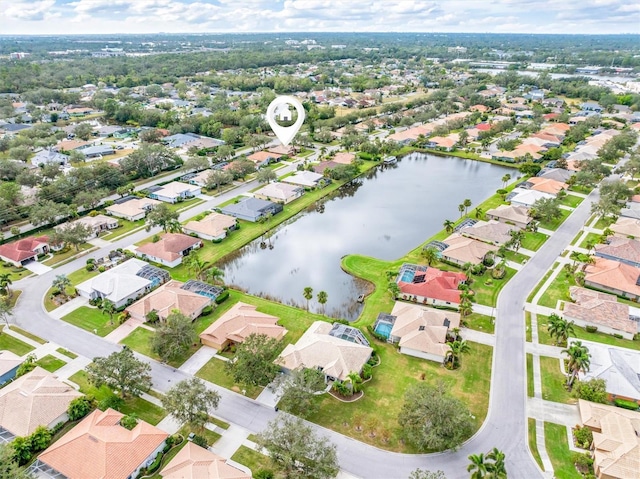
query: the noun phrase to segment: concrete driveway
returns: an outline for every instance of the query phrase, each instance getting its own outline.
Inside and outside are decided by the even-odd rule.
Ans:
[[[52,270],[52,268],[39,262],[36,261],[32,261],[24,265],[24,268],[38,275],[42,275],[47,273]]]

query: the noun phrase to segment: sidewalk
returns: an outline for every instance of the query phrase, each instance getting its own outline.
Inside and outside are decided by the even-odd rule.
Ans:
[[[194,353],[188,360],[179,367],[179,370],[188,374],[194,375],[210,360],[217,354],[217,350],[207,346],[202,346],[199,350]]]
[[[563,425],[571,427],[581,423],[580,417],[577,405],[572,405],[548,401],[535,397],[537,398],[528,398],[527,402],[528,416],[539,420]]]
[[[249,431],[239,426],[231,424],[229,428],[224,433],[220,439],[210,448],[210,450],[226,459],[229,459],[247,439],[249,435]]]
[[[491,346],[495,346],[495,335],[474,330],[466,328],[461,328],[461,335],[465,340],[474,342],[485,345]]]

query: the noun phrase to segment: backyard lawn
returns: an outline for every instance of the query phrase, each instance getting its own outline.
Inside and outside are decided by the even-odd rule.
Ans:
[[[567,430],[565,426],[547,422],[544,423],[545,443],[546,449],[554,469],[554,474],[557,479],[582,479],[583,476],[577,470],[574,465],[573,458],[573,453],[569,448]]]
[[[536,420],[532,418],[528,418],[528,433],[529,447],[533,456],[537,463],[540,468],[544,471],[544,467],[539,453],[537,445],[536,428]]]
[[[64,366],[66,362],[51,355],[47,355],[42,358],[36,361],[37,365],[50,372],[54,372]]]
[[[8,350],[14,353],[19,356],[22,356],[30,352],[36,348],[34,348],[28,344],[6,333],[2,333],[2,328],[0,328],[0,350]]]
[[[120,411],[124,414],[130,414],[135,413],[137,417],[153,425],[157,425],[167,414],[162,408],[142,398],[130,397],[125,399],[124,404]],[[79,371],[70,377],[69,380],[75,383],[80,387],[80,391],[85,394],[91,394],[99,401],[107,398],[115,394],[105,385],[97,388],[89,383],[87,375],[85,371]]]
[[[117,323],[116,314],[113,318],[113,324],[110,324],[109,314],[103,314],[102,310],[92,307],[82,306],[66,315],[61,318],[64,321],[91,332],[95,332],[98,336],[103,337],[107,335],[118,327]]]
[[[544,356],[540,356],[540,362],[542,381],[542,396],[544,400],[570,404],[576,403],[576,400],[572,398],[565,388],[566,378],[560,369],[560,360],[553,358]]]

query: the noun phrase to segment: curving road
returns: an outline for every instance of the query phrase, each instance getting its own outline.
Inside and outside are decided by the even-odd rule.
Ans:
[[[496,446],[506,454],[509,477],[527,479],[541,478],[542,474],[527,449],[526,396],[525,325],[523,311],[526,297],[585,223],[590,214],[590,200],[598,197],[595,191],[580,205],[528,263],[512,278],[499,295],[496,316],[496,345],[494,350],[490,402],[488,416],[480,431],[457,451],[426,455],[413,455],[394,453],[378,449],[332,431],[313,425],[337,445],[340,464],[343,469],[359,477],[378,479],[404,479],[415,469],[443,470],[449,479],[468,477],[466,470],[469,454],[485,452]],[[130,245],[156,232],[157,228],[149,232],[142,231],[38,277],[27,278],[15,283],[14,287],[23,291],[14,312],[15,322],[24,329],[89,358],[108,355],[121,347],[92,334],[49,316],[42,307],[42,300],[55,275],[69,273],[83,267],[88,257],[104,256],[108,250]],[[252,432],[260,432],[276,414],[274,410],[226,389],[211,385],[223,397],[215,414]],[[151,363],[154,388],[163,392],[188,375],[146,358]],[[183,216],[192,216],[227,199],[225,195],[187,211]],[[229,193],[229,199],[256,186],[251,182]]]

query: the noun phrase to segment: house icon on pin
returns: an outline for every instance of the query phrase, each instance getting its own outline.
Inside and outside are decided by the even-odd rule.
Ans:
[[[292,120],[292,114],[289,108],[289,105],[285,103],[277,105],[273,115],[281,121],[283,121],[287,122]]]

